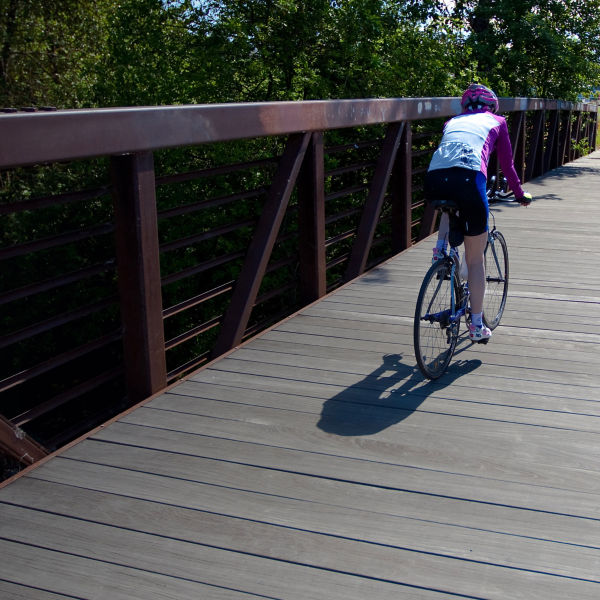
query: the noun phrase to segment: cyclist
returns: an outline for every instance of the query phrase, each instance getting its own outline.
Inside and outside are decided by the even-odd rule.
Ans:
[[[473,341],[480,341],[491,337],[491,330],[482,323],[482,314],[485,289],[484,255],[487,239],[489,209],[486,188],[488,162],[492,151],[496,149],[500,166],[517,200],[523,205],[528,205],[533,197],[524,191],[514,166],[512,150],[506,120],[496,113],[498,109],[498,98],[492,90],[481,84],[471,84],[462,95],[461,104],[463,112],[445,123],[441,142],[431,160],[425,182],[425,195],[428,200],[443,199],[455,201],[459,207],[458,216],[459,226],[464,237],[465,252],[471,303],[471,322],[469,326],[469,338]],[[449,228],[448,214],[443,213],[438,234],[438,240],[433,252],[433,262],[444,256]]]

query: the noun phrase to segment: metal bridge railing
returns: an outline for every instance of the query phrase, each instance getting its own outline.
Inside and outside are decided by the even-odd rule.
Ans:
[[[445,119],[460,111],[458,98],[403,98],[26,112],[0,115],[0,213],[2,217],[0,300],[2,307],[2,351],[7,353],[0,372],[0,448],[26,463],[36,459],[45,448],[53,449],[125,407],[164,389],[169,383],[231,349],[250,336],[433,232],[436,216],[423,205],[421,181]],[[499,110],[508,117],[516,164],[523,181],[530,180],[596,147],[597,105],[537,99],[502,98]]]

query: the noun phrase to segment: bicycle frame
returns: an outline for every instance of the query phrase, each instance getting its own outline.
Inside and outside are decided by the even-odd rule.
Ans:
[[[465,281],[463,285],[464,292],[461,298],[461,306],[457,309],[457,299],[454,285],[451,285],[451,304],[450,308],[440,312],[432,314],[429,312],[442,283],[441,279],[435,293],[431,300],[427,309],[427,313],[421,319],[431,323],[439,322],[442,327],[448,327],[460,321],[461,318],[466,315],[468,303],[468,285]],[[453,281],[456,273],[459,267],[457,259],[447,255],[446,260],[451,260],[452,264],[450,271],[450,281]]]

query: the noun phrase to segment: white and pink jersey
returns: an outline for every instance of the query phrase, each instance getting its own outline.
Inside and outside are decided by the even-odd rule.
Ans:
[[[487,169],[490,156],[493,150],[497,150],[498,161],[511,189],[517,198],[523,197],[523,192],[519,178],[515,170],[512,154],[512,149],[506,121],[503,117],[485,110],[470,112],[465,112],[447,121],[444,127],[442,140],[430,163],[429,170],[435,170],[455,167],[459,167],[482,172],[487,178]]]

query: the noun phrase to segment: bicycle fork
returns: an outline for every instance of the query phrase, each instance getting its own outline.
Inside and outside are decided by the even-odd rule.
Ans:
[[[449,345],[456,334],[461,317],[466,316],[468,301],[468,282],[462,283],[462,292],[459,299],[456,296],[456,290],[454,284],[456,271],[459,266],[457,260],[452,259],[452,265],[450,269],[449,278],[451,283],[450,288],[450,308],[440,312],[431,314],[430,310],[443,283],[444,278],[440,279],[436,291],[431,299],[426,313],[421,319],[431,323],[438,322],[441,328],[446,330]],[[460,299],[460,305],[457,307]]]
[[[502,269],[499,262],[495,246],[493,235],[489,234],[488,238],[488,242],[496,268],[497,277],[490,277],[488,273],[486,273],[486,282],[503,283],[505,280],[502,274]]]

